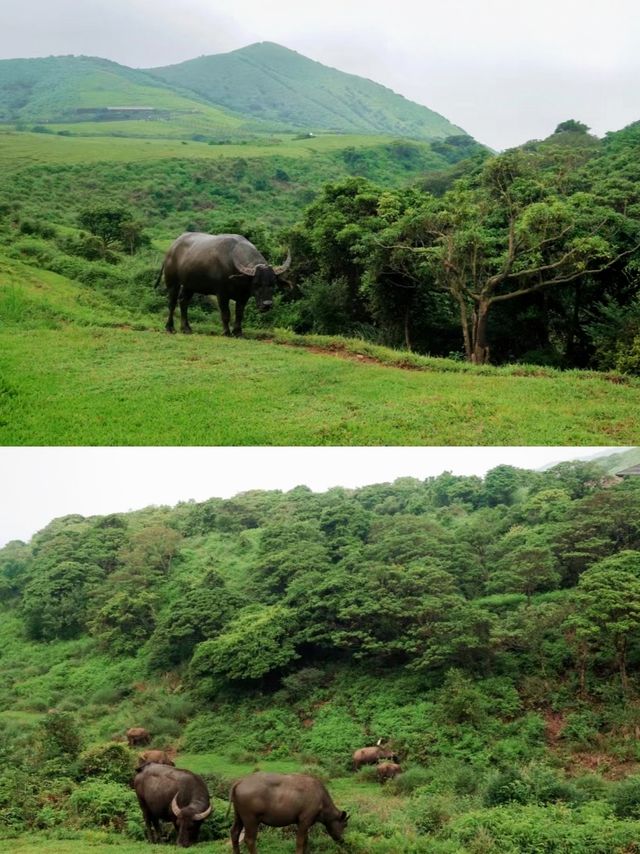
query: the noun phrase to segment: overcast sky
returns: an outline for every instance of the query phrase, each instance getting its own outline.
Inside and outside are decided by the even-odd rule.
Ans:
[[[403,476],[425,479],[448,470],[455,474],[480,475],[500,464],[536,469],[559,462],[606,452],[613,453],[625,448],[509,447],[437,448],[0,448],[0,469],[4,486],[0,492],[0,546],[13,539],[29,540],[32,535],[54,518],[72,513],[87,516],[129,511],[152,505],[171,505],[191,499],[200,501],[213,497],[227,498],[249,489],[279,489],[285,491],[302,484],[320,492],[337,485],[352,488],[373,483],[388,482]]]
[[[550,134],[559,122],[572,117],[584,122],[600,135],[640,119],[640,17],[636,0],[609,0],[605,3],[586,0],[421,0],[306,0],[236,0],[224,3],[219,0],[24,0],[14,3],[4,0],[0,10],[0,58],[74,54],[98,55],[135,67],[173,64],[200,55],[230,51],[257,41],[274,41],[331,66],[375,80],[440,113],[497,150]]]

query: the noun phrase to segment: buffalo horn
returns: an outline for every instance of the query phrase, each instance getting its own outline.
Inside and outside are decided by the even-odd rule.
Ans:
[[[274,267],[273,270],[276,275],[280,275],[287,271],[291,264],[291,254],[289,249],[285,261],[282,265],[278,267]]]
[[[193,818],[196,821],[202,821],[207,818],[210,814],[212,810],[212,804],[207,809],[200,813],[194,815]]]
[[[178,806],[177,801],[177,792],[171,803],[171,809],[175,816],[179,818],[181,814],[182,811],[180,807]]]
[[[236,268],[241,275],[245,275],[254,278],[258,265],[255,265],[252,267],[238,263],[239,262],[234,262]]]

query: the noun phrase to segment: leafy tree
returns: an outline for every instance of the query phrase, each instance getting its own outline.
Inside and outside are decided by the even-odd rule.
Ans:
[[[578,583],[576,598],[576,613],[568,619],[567,624],[588,647],[602,651],[603,645],[610,643],[614,651],[615,661],[618,668],[623,693],[628,694],[627,658],[630,644],[640,631],[640,551],[624,551],[597,563],[582,574]]]
[[[240,611],[219,636],[202,642],[196,647],[190,666],[190,677],[193,683],[201,683],[205,692],[211,684],[211,678],[221,680],[255,680],[273,671],[282,669],[299,657],[295,647],[295,616],[291,610],[279,605],[264,606],[250,606]]]
[[[602,273],[640,248],[637,224],[608,205],[605,199],[588,192],[563,192],[556,173],[544,167],[544,154],[513,150],[486,162],[479,182],[461,182],[439,200],[427,199],[419,209],[410,211],[403,220],[391,227],[384,239],[390,249],[392,262],[399,266],[412,254],[417,258],[414,275],[449,293],[459,311],[466,356],[469,361],[482,364],[489,360],[489,316],[493,306]],[[626,230],[633,234],[632,246],[621,248],[618,235]]]
[[[121,573],[123,578],[135,578],[148,585],[159,577],[166,575],[177,552],[181,537],[180,533],[171,527],[159,524],[152,524],[131,535],[128,540],[122,547],[118,556],[123,566]]]
[[[115,244],[121,244],[131,255],[141,246],[149,244],[149,239],[144,233],[142,223],[134,219],[130,211],[123,208],[115,207],[95,206],[81,211],[78,218],[79,224],[85,229],[101,239],[105,250]]]
[[[201,583],[180,590],[180,595],[158,619],[157,624],[148,644],[149,663],[152,668],[159,670],[167,670],[189,660],[196,646],[203,641],[217,636],[241,605],[239,597],[228,590],[222,576],[214,570],[209,570]]]
[[[96,565],[84,566],[72,561],[61,561],[45,568],[40,572],[34,575],[25,588],[22,603],[22,611],[28,636],[36,640],[68,639],[78,636],[85,628],[88,612],[87,589],[97,584],[102,577],[102,573]]]
[[[155,597],[146,590],[136,591],[117,591],[97,612],[90,623],[90,631],[96,638],[100,646],[116,655],[126,655],[135,654],[150,636],[155,626]]]

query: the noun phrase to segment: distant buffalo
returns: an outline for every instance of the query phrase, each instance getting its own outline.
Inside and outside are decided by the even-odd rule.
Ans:
[[[138,763],[140,766],[146,763],[154,762],[160,764],[174,766],[175,764],[166,751],[157,749],[151,749],[142,752],[138,756]]]
[[[246,777],[234,784],[230,792],[230,801],[234,806],[235,819],[231,831],[232,854],[240,854],[240,841],[244,838],[250,854],[256,854],[256,838],[259,825],[263,824],[274,827],[297,825],[296,854],[303,854],[307,851],[308,833],[313,824],[320,822],[335,841],[342,842],[348,819],[347,813],[338,809],[334,804],[325,786],[313,777],[301,774],[281,774],[258,772]]]
[[[128,729],[126,733],[127,740],[130,747],[149,744],[151,737],[149,732],[145,728],[139,727],[133,727]]]
[[[210,235],[205,233],[187,232],[176,239],[169,249],[157,280],[158,285],[164,271],[165,282],[169,295],[169,314],[166,326],[167,332],[174,332],[174,313],[178,300],[180,305],[181,331],[187,333],[192,331],[188,321],[188,306],[194,293],[216,296],[221,317],[224,335],[231,336],[229,303],[232,299],[236,303],[233,334],[239,337],[242,333],[242,321],[246,303],[253,296],[259,311],[271,309],[277,278],[289,268],[291,261],[290,253],[282,266],[273,268],[254,245],[241,235],[233,234]]]
[[[394,778],[402,772],[402,768],[398,763],[392,762],[382,762],[377,765],[376,770],[378,781],[381,783]]]
[[[157,843],[160,839],[160,821],[172,821],[177,831],[177,844],[182,847],[188,847],[197,842],[201,824],[210,814],[212,809],[206,783],[201,777],[186,770],[155,763],[147,763],[139,770],[134,779],[133,784],[143,815],[150,843]]]
[[[357,770],[364,765],[375,765],[381,759],[390,759],[394,762],[398,762],[398,757],[391,748],[378,744],[374,746],[361,748],[355,751],[352,757],[354,770]]]

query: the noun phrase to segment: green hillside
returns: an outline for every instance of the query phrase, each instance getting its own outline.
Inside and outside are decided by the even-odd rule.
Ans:
[[[44,125],[46,130],[82,133],[113,133],[125,135],[162,136],[196,133],[229,137],[249,134],[252,122],[204,101],[192,93],[186,95],[146,73],[101,58],[78,56],[60,56],[44,58],[0,60],[0,122],[24,125]],[[269,127],[253,121],[253,128],[267,132]]]
[[[284,123],[309,131],[325,130],[354,133],[380,133],[418,139],[437,139],[465,133],[440,115],[399,95],[375,82],[325,66],[277,44],[262,42],[225,54],[205,56],[168,67],[149,69],[149,73],[171,84],[192,90],[213,103],[224,106],[238,113]]]
[[[613,483],[594,462],[563,462],[542,473],[499,464],[482,478],[449,474],[315,493],[303,485],[286,492],[253,490],[237,496],[86,518],[75,514],[54,519],[27,543],[12,541],[0,553],[0,848],[34,854],[77,854],[86,850],[142,852],[143,824],[130,784],[137,752],[123,744],[126,728],[141,725],[151,733],[153,746],[177,751],[176,764],[204,776],[214,801],[197,850],[228,852],[227,797],[232,782],[254,770],[301,771],[323,779],[340,808],[350,812],[345,851],[362,854],[632,854],[640,834],[640,677],[640,478]],[[401,758],[401,776],[381,785],[372,766],[353,771],[352,752],[381,739]],[[259,837],[260,854],[293,854],[292,832],[263,829]],[[338,851],[321,828],[314,829],[310,849],[316,854]]]

